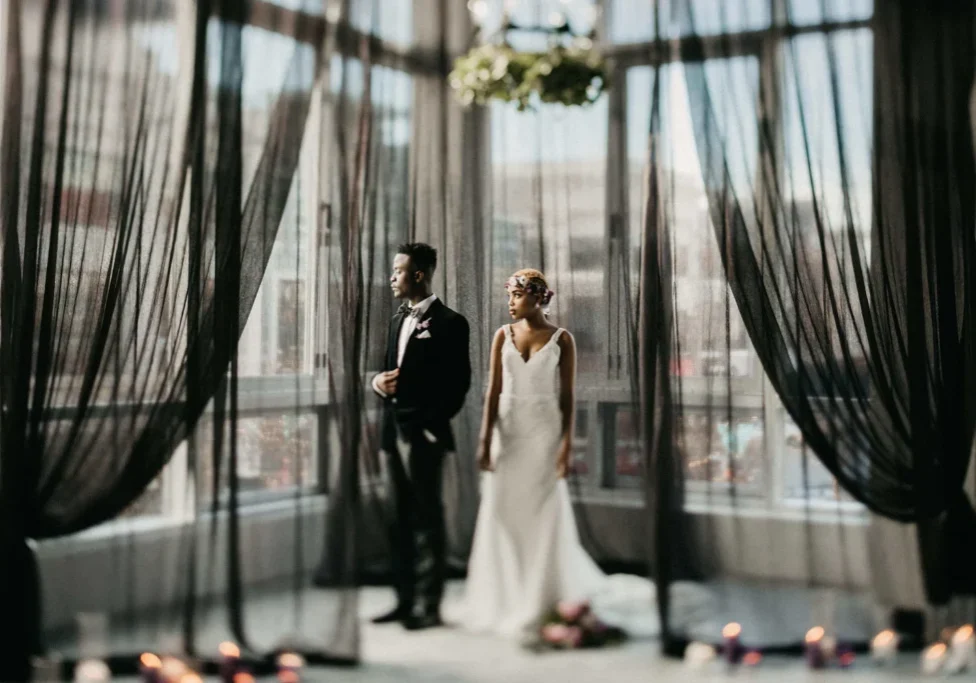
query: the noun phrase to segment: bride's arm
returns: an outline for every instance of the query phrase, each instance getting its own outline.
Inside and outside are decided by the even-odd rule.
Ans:
[[[498,330],[493,339],[490,353],[489,374],[489,381],[485,399],[480,438],[479,460],[486,470],[490,464],[490,449],[493,430],[498,416],[499,397],[502,389],[502,376],[501,353],[505,337],[504,327]]]
[[[557,341],[561,351],[559,368],[560,376],[560,386],[559,403],[562,416],[562,438],[557,458],[557,469],[562,477],[568,470],[572,449],[572,440],[574,432],[575,410],[576,405],[575,392],[576,353],[575,340],[569,332],[565,331]]]

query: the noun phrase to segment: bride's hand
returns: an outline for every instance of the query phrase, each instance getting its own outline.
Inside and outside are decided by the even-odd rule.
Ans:
[[[557,474],[559,478],[565,478],[569,472],[571,457],[572,447],[569,442],[562,442],[557,455]]]
[[[494,470],[491,460],[491,446],[490,442],[482,442],[478,451],[477,459],[480,470],[488,472]]]

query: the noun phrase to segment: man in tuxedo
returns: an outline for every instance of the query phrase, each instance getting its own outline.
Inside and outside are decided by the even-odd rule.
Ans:
[[[430,290],[437,259],[436,250],[427,244],[415,243],[400,246],[392,265],[391,286],[394,297],[403,301],[391,323],[384,371],[373,377],[372,388],[384,400],[381,446],[388,456],[396,506],[390,530],[393,575],[398,605],[390,612],[372,620],[376,623],[400,622],[411,631],[441,625],[439,610],[444,588],[446,565],[446,535],[442,494],[442,468],[444,455],[456,448],[450,421],[461,409],[470,386],[469,325],[463,316],[444,305]]]

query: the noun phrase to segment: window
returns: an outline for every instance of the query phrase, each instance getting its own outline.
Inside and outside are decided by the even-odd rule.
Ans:
[[[685,459],[685,476],[691,492],[704,492],[727,489],[734,483],[737,492],[762,495],[766,469],[764,423],[761,410],[733,409],[731,417],[723,410],[699,411],[685,409],[679,421],[678,446]]]
[[[731,189],[746,213],[753,207],[752,189],[760,160],[758,104],[761,92],[775,92],[780,117],[771,128],[783,137],[783,189],[796,204],[796,228],[802,238],[805,225],[812,225],[813,186],[828,225],[841,231],[845,218],[839,170],[843,161],[852,188],[854,220],[861,239],[861,254],[869,253],[871,217],[871,34],[867,23],[873,11],[873,0],[818,3],[788,0],[782,6],[762,0],[690,0],[696,33],[703,36],[749,32],[752,39],[735,44],[746,53],[684,64],[655,61],[660,52],[648,48],[658,35],[668,41],[687,36],[691,18],[678,14],[684,3],[641,3],[628,0],[609,0],[604,4],[607,41],[620,46],[610,97],[618,102],[623,118],[623,140],[608,145],[610,168],[627,169],[619,176],[626,188],[608,187],[610,213],[621,213],[631,292],[637,293],[652,101],[658,87],[660,136],[654,141],[658,163],[674,175],[662,198],[673,226],[672,269],[677,341],[671,372],[681,377],[677,443],[683,453],[688,500],[725,496],[734,483],[736,494],[772,504],[851,501],[816,457],[803,446],[801,437],[767,381],[728,286],[704,189],[686,79],[699,79],[708,85],[718,137],[732,153],[727,160]],[[635,412],[629,391],[618,402],[599,403],[596,428],[604,436],[598,450],[602,466],[601,487],[634,488],[643,465]],[[857,264],[843,238],[828,246],[831,272],[823,272],[820,260],[804,264],[803,278],[824,289],[824,278],[853,274]],[[858,313],[856,304],[829,333],[854,343]],[[797,33],[766,32],[774,23],[791,22]],[[828,55],[851,66],[832,77]],[[844,139],[842,160],[834,116],[837,110]],[[865,370],[857,379],[867,389],[868,378]],[[863,353],[853,361],[866,369]],[[615,232],[610,233],[610,249],[615,248]],[[763,61],[776,54],[776,66]]]
[[[644,200],[643,168],[647,162],[647,139],[655,84],[660,90],[661,125],[660,144],[662,163],[675,174],[668,209],[674,223],[672,252],[675,256],[673,278],[679,355],[674,362],[674,373],[687,378],[704,378],[700,384],[686,383],[687,390],[702,397],[723,387],[711,378],[732,376],[733,392],[761,394],[761,368],[725,277],[699,166],[682,64],[657,67],[634,67],[627,70],[627,136],[628,140],[630,240],[633,245],[640,245]],[[749,95],[757,89],[758,59],[715,60],[723,64],[705,64],[705,74],[711,81],[724,83],[715,106],[741,112],[754,111]],[[758,145],[756,131],[747,132],[748,127],[733,133],[733,126],[727,126],[729,133],[736,135],[744,151],[737,177],[748,177],[755,167]],[[637,272],[639,250],[635,246],[633,271]]]
[[[316,487],[318,480],[317,420],[314,412],[272,411],[264,414],[240,416],[237,423],[237,473],[240,492],[246,497],[250,494],[278,494],[294,492],[296,488],[306,489]],[[198,486],[205,506],[212,498],[214,472],[210,455],[212,448],[213,422],[206,416],[200,422],[196,436],[201,450],[209,457],[202,457],[198,465]],[[226,495],[226,479],[221,487],[221,496]],[[225,435],[225,450],[227,446],[227,435]]]
[[[659,12],[661,24],[660,39],[670,39],[688,34],[689,19],[681,15],[683,3],[673,2],[669,3],[637,2],[633,0],[607,0],[609,16],[608,31],[610,41],[616,43],[642,43],[652,41],[656,38],[656,19]],[[690,4],[696,33],[703,36],[731,32],[751,31],[766,28],[770,26],[769,0],[693,0]],[[801,3],[805,0],[795,0]]]
[[[606,297],[608,290],[605,205],[607,180],[608,110],[607,97],[590,107],[573,109],[543,104],[536,113],[518,113],[513,105],[494,104],[491,108],[491,162],[494,230],[488,272],[493,328],[509,322],[503,282],[516,270],[532,266],[543,271],[556,295],[551,305],[552,321],[576,335],[580,384],[595,383],[606,379],[605,335],[599,331],[608,329]]]

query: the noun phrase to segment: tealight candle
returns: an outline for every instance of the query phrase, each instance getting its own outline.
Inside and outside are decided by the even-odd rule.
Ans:
[[[935,675],[941,670],[946,659],[947,651],[947,646],[943,643],[936,643],[924,649],[921,658],[921,669],[923,674],[928,675]]]
[[[218,650],[221,656],[219,667],[219,676],[222,683],[233,683],[234,677],[238,670],[240,659],[240,650],[238,646],[231,642],[225,641],[218,646]]]
[[[692,642],[686,648],[684,654],[684,661],[689,667],[697,669],[702,668],[715,659],[716,655],[715,648],[710,644],[699,642]]]
[[[161,659],[160,675],[160,679],[166,683],[173,683],[179,680],[184,674],[188,672],[188,668],[185,662],[177,657],[170,656],[166,656]]]
[[[111,676],[110,669],[104,661],[97,659],[86,659],[81,661],[76,665],[74,673],[74,679],[76,683],[101,683],[110,680]]]
[[[873,660],[876,664],[883,665],[892,664],[896,658],[898,647],[898,636],[893,630],[887,629],[877,634],[871,642],[871,655]]]
[[[278,656],[277,660],[278,676],[280,683],[297,683],[300,679],[300,672],[305,663],[304,659],[299,654],[292,652],[284,652]]]
[[[825,633],[824,629],[820,626],[816,626],[807,631],[805,638],[805,651],[808,668],[816,669],[824,668],[826,662],[822,645]]]
[[[739,623],[733,622],[728,624],[723,628],[722,633],[724,641],[723,653],[728,664],[734,664],[738,662],[741,655],[741,650],[740,637],[742,628]]]
[[[974,628],[970,625],[965,625],[956,630],[953,634],[950,641],[948,659],[946,666],[949,673],[957,673],[970,668],[976,668],[976,637],[974,637]]]
[[[142,678],[144,683],[162,683],[161,672],[162,663],[159,657],[152,653],[142,653],[139,659]]]

